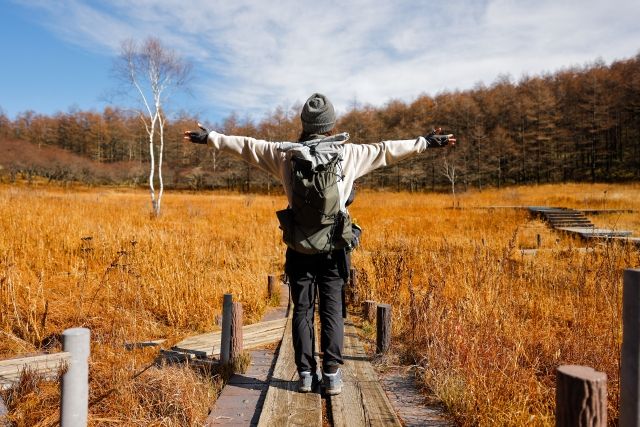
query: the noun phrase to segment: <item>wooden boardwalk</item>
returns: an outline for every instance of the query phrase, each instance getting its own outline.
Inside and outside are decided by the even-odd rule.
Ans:
[[[35,356],[24,357],[2,360],[0,362],[0,390],[7,389],[16,383],[20,378],[23,371],[28,370],[38,374],[47,379],[54,379],[58,376],[60,368],[64,366],[70,359],[70,354],[66,352],[58,352],[60,353],[43,354]]]
[[[335,396],[323,396],[319,388],[310,393],[298,393],[298,375],[294,360],[292,336],[292,311],[288,305],[288,287],[282,286],[281,291],[281,306],[267,314],[264,321],[280,315],[284,324],[280,334],[281,341],[277,351],[267,350],[252,350],[252,363],[247,374],[232,376],[212,408],[205,425],[263,426],[303,426],[307,427],[346,426],[352,427],[391,426],[452,426],[443,414],[441,408],[424,405],[424,398],[418,390],[406,390],[406,386],[394,390],[393,399],[399,407],[405,424],[402,424],[378,377],[359,339],[356,326],[350,321],[345,321],[344,362],[342,367],[343,389],[342,394]],[[405,402],[408,393],[412,392],[420,397],[413,396],[413,402]],[[318,342],[319,333],[315,333]]]
[[[346,363],[341,367],[344,384],[342,394],[335,396],[327,396],[327,415],[324,423],[338,427],[379,426],[402,426],[378,379],[377,374],[373,368],[358,338],[355,326],[348,321],[345,327],[345,342],[343,356]],[[291,332],[291,321],[287,325],[274,370],[269,385],[258,426],[262,427],[273,426],[323,426],[322,395],[317,391],[310,393],[301,393],[297,392],[298,376],[294,360]]]
[[[245,349],[263,348],[252,352],[252,363],[246,375],[233,375],[210,412],[205,425],[210,426],[221,424],[241,426],[297,426],[314,427],[337,426],[344,427],[403,426],[378,377],[359,339],[355,325],[349,321],[345,321],[344,364],[341,368],[343,383],[342,394],[335,396],[322,396],[319,388],[310,393],[298,393],[298,375],[294,360],[292,333],[292,311],[288,304],[288,287],[282,286],[281,291],[281,306],[270,310],[261,323],[243,327]],[[70,353],[62,352],[0,361],[0,387],[7,388],[14,384],[24,370],[28,369],[54,379],[70,358]],[[171,354],[183,356],[181,360],[196,359],[207,359],[219,355],[221,334],[216,332],[189,337],[168,350],[159,350],[166,357]],[[402,415],[410,426],[425,425],[440,426],[449,425],[442,416],[427,419],[424,411],[425,407],[414,401]],[[161,341],[151,341],[143,343],[133,343],[128,346],[134,348],[160,345]],[[397,389],[392,397],[396,403],[405,396],[404,389]],[[266,347],[276,342],[280,343],[277,352]],[[7,410],[0,405],[0,421],[2,421],[2,409]]]
[[[543,218],[553,228],[566,233],[577,235],[584,239],[599,238],[627,238],[632,234],[631,231],[606,229],[596,228],[594,224],[588,219],[583,211],[565,208],[550,207],[542,206],[531,206],[527,208],[531,214]],[[594,212],[602,213],[602,211],[589,211]]]
[[[342,394],[335,396],[327,396],[333,425],[337,427],[366,426],[402,426],[378,379],[378,375],[372,366],[358,338],[356,327],[350,322],[345,323],[345,334],[344,355],[345,363],[342,367],[344,385]]]
[[[289,315],[273,372],[269,381],[269,385],[258,424],[259,427],[282,426],[322,426],[322,407],[320,394],[314,392],[310,393],[301,393],[297,392],[298,382],[298,376],[294,358],[294,353],[292,337],[292,323],[291,319],[292,311],[291,309]]]
[[[282,337],[286,322],[286,318],[274,320],[243,326],[243,348],[246,350],[259,348],[270,344],[279,342]],[[220,352],[221,336],[221,332],[218,331],[189,337],[173,346],[171,350],[175,352],[198,357],[206,357],[219,356]]]
[[[276,349],[269,349],[251,350],[251,363],[246,373],[233,375],[223,389],[208,415],[205,426],[209,427],[219,425],[254,426],[258,423],[269,385],[269,380],[272,374],[276,356]],[[263,323],[279,319],[283,324],[278,343],[282,338],[289,308],[289,289],[287,285],[282,284],[280,288],[280,305],[267,311],[262,319]]]

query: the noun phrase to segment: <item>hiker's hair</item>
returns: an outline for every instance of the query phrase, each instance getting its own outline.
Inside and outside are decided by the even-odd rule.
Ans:
[[[320,134],[306,132],[303,130],[300,134],[297,142],[303,142],[308,141],[319,135],[322,135],[329,136],[333,135],[333,130]]]

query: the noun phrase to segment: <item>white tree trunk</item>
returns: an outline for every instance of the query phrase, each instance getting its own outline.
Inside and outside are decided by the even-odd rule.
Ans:
[[[162,95],[166,89],[172,86],[177,87],[182,86],[188,82],[191,67],[183,62],[174,52],[164,49],[159,40],[150,37],[142,46],[138,46],[133,40],[128,40],[122,43],[121,66],[116,69],[120,76],[135,88],[140,97],[146,113],[141,110],[141,118],[145,126],[149,139],[150,168],[149,175],[149,186],[153,212],[157,217],[160,213],[161,201],[164,189],[162,172],[163,160],[165,119],[163,115],[162,104],[166,97]],[[158,124],[159,137],[157,171],[159,183],[159,191],[156,198],[154,183],[156,169],[154,140],[156,128]]]
[[[455,165],[449,163],[445,156],[443,167],[443,173],[447,178],[450,181],[453,201],[453,207],[455,207],[456,201],[455,189],[456,173],[456,169]]]
[[[153,212],[156,213],[156,209],[157,203],[155,196],[154,180],[155,166],[154,140],[155,131],[155,127],[157,119],[157,113],[152,117],[150,129],[148,130],[149,138],[150,167],[149,180],[149,186]]]
[[[158,157],[158,171],[159,187],[160,185],[158,196],[155,207],[155,215],[158,216],[160,215],[161,205],[161,201],[163,194],[164,188],[162,170],[163,161],[164,139],[164,119],[160,111],[160,105],[156,105],[156,109],[159,113],[158,112],[159,122],[159,133],[160,141]]]

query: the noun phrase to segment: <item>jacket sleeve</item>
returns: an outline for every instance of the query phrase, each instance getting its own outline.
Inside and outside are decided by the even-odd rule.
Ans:
[[[386,141],[370,144],[345,144],[345,167],[353,171],[356,179],[378,168],[388,166],[412,155],[424,152],[427,148],[427,143],[424,137],[419,137],[414,140],[406,140]]]
[[[248,163],[261,169],[279,178],[282,160],[283,158],[278,148],[282,143],[270,142],[249,137],[241,136],[228,136],[213,131],[208,134],[208,144],[217,150],[229,153],[244,160]]]

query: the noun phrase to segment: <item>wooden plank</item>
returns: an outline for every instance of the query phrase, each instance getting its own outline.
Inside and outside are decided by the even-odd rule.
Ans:
[[[67,352],[60,352],[58,353],[44,354],[26,357],[1,360],[0,363],[0,375],[15,371],[19,371],[26,367],[36,370],[41,369],[56,368],[70,359],[70,354]]]
[[[250,325],[243,326],[243,336],[250,336],[254,334],[259,334],[265,332],[279,329],[283,329],[286,323],[286,319],[278,319],[273,321],[261,322]],[[188,346],[192,342],[204,341],[209,342],[220,338],[221,332],[217,331],[193,336],[187,338],[175,345],[178,346]]]
[[[360,343],[355,326],[350,322],[345,322],[345,341],[343,355],[345,363],[342,367],[342,375],[344,384],[342,394],[335,396],[328,396],[333,422],[335,427],[368,426],[402,426],[391,404],[378,380],[377,374],[369,361],[368,356]]]
[[[629,236],[633,233],[631,231],[621,230],[615,230],[594,228],[572,227],[558,227],[557,229],[562,231],[579,234],[581,236],[585,238],[596,237],[624,237]]]
[[[280,328],[282,329],[270,331],[257,335],[245,336],[243,340],[243,347],[246,349],[254,349],[266,345],[279,342],[282,338],[284,328]],[[203,352],[208,356],[214,356],[219,355],[220,347],[218,340],[211,341],[201,340],[203,341],[193,342],[186,346],[175,346],[171,348],[175,351],[183,351],[187,352],[194,351]]]
[[[268,344],[281,341],[287,319],[278,319],[272,321],[262,322],[250,325],[243,326],[243,347],[246,349],[253,349]],[[220,354],[220,340],[221,332],[213,332],[189,337],[175,345],[171,350],[178,351],[184,351],[188,352],[193,351],[204,351],[207,356],[215,356]]]
[[[59,369],[70,360],[70,354],[67,352],[58,352],[60,353],[44,354],[27,357],[8,359],[0,361],[0,391],[10,387],[18,381],[23,371],[27,369],[42,376],[47,379],[53,379],[57,377]]]
[[[258,425],[258,427],[279,426],[303,426],[307,427],[322,426],[322,410],[320,393],[299,393],[297,389],[298,375],[294,360],[294,354],[292,336],[291,313],[290,313],[280,347],[277,361],[271,378]]]

